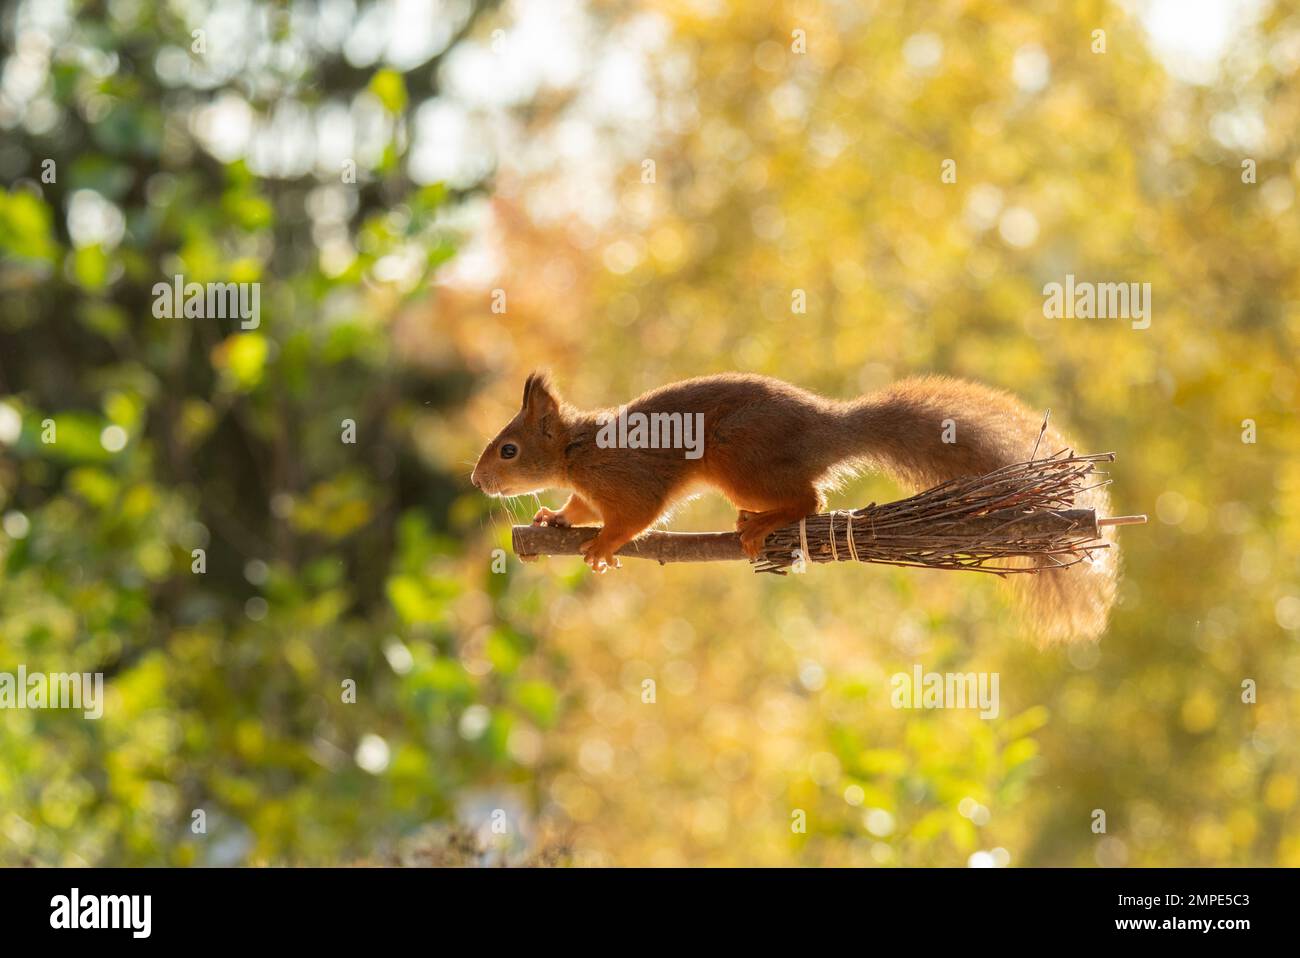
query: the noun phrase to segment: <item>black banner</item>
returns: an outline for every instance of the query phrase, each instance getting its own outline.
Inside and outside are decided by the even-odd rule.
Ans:
[[[0,871],[0,906],[6,942],[144,943],[227,945],[276,943],[333,946],[374,943],[389,936],[420,932],[435,946],[477,928],[485,945],[520,938],[584,937],[601,924],[658,935],[682,929],[765,941],[769,935],[801,928],[815,939],[850,928],[893,937],[904,932],[920,948],[966,944],[985,950],[998,934],[1049,933],[1054,946],[1102,938],[1181,947],[1197,939],[1223,948],[1284,933],[1297,888],[1296,871],[1251,869],[1049,870],[985,869],[919,870],[258,869],[128,870],[33,869]]]

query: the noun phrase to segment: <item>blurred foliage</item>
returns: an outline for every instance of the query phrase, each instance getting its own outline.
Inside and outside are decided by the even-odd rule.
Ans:
[[[1123,6],[954,0],[934,6],[852,3],[593,5],[606,35],[648,23],[655,123],[597,132],[546,169],[505,158],[492,183],[422,184],[409,177],[410,117],[439,90],[440,65],[459,44],[481,44],[512,12],[460,7],[443,49],[415,67],[355,66],[334,44],[303,41],[305,8],[258,3],[248,63],[215,78],[187,51],[206,4],[80,3],[48,49],[22,27],[36,3],[4,7],[0,62],[41,61],[41,87],[0,121],[0,670],[105,671],[108,702],[99,722],[57,710],[0,713],[0,863],[805,864],[1300,864],[1300,430],[1296,426],[1300,227],[1294,207],[1300,123],[1300,18],[1278,3],[1240,35],[1216,83],[1194,87],[1172,80]],[[464,476],[484,441],[513,413],[523,373],[544,363],[577,404],[610,405],[667,380],[732,368],[761,371],[844,397],[922,370],[964,375],[1008,388],[1053,414],[1086,451],[1116,449],[1114,500],[1120,512],[1151,512],[1152,525],[1123,530],[1124,600],[1101,645],[1036,651],[996,583],[949,573],[839,566],[776,582],[737,565],[678,568],[635,563],[596,581],[574,559],[499,566],[509,527],[535,504],[484,502]],[[262,175],[203,135],[205,109],[236,93],[263,119],[287,99],[310,109],[337,103],[372,120],[352,184],[332,166]],[[999,673],[1001,715],[893,710],[888,678],[919,663],[927,670]],[[1153,324],[1043,318],[1043,286],[1069,273],[1087,281],[1152,283]],[[180,273],[189,281],[261,282],[262,323],[154,318],[152,287]],[[431,284],[458,248],[457,213],[490,188],[496,277]],[[609,216],[553,215],[566,165],[592,149],[617,170]],[[551,90],[517,111],[521,145],[572,130],[580,98]],[[734,518],[719,499],[704,498],[673,519],[678,528],[728,528]],[[837,506],[897,497],[896,487],[870,476],[845,489]],[[509,293],[506,315],[491,311],[493,288]],[[1241,703],[1243,680],[1258,683],[1258,704]],[[1106,810],[1107,835],[1092,832],[1093,809]]]
[[[42,90],[58,112],[38,125],[35,108],[4,136],[3,164],[18,171],[0,194],[0,414],[7,425],[0,449],[0,670],[105,672],[108,700],[102,722],[66,712],[6,711],[0,718],[0,863],[181,864],[342,861],[380,854],[431,821],[454,821],[467,794],[529,781],[544,758],[539,737],[560,715],[562,660],[537,654],[537,638],[516,613],[537,598],[477,564],[466,575],[447,515],[460,486],[418,447],[468,388],[463,367],[416,368],[404,363],[386,328],[456,247],[444,213],[469,194],[411,182],[405,173],[408,78],[427,100],[436,66],[483,11],[467,9],[447,47],[412,73],[354,68],[337,48],[298,46],[293,76],[264,66],[289,49],[285,7],[262,4],[262,58],[219,85],[206,82],[197,57],[178,91],[161,82],[156,64],[188,47],[201,7],[84,3],[73,19],[42,28],[29,3],[4,10],[5,62],[48,65]],[[359,110],[376,98],[386,115],[374,166],[288,176],[254,177],[243,160],[217,161],[190,135],[205,107],[236,91],[265,111],[275,98]],[[261,323],[245,330],[236,319],[156,319],[153,286],[177,275],[189,282],[260,282]],[[118,236],[90,245],[69,226],[88,191],[114,203],[124,223]],[[394,256],[414,269],[390,281]],[[195,809],[206,814],[206,834],[192,831]],[[345,421],[354,423],[356,443],[344,443]]]
[[[739,568],[624,568],[565,605],[547,642],[568,654],[588,706],[564,723],[577,763],[551,790],[578,823],[576,850],[616,863],[1167,865],[1300,865],[1300,429],[1296,424],[1300,230],[1294,198],[1300,158],[1300,18],[1293,4],[1270,4],[1228,47],[1217,82],[1198,87],[1173,80],[1124,4],[967,1],[925,5],[883,3],[664,4],[669,33],[652,75],[659,104],[643,153],[627,154],[608,221],[538,219],[538,175],[499,176],[494,196],[506,247],[496,285],[510,292],[509,315],[483,319],[486,291],[440,313],[460,349],[500,381],[469,402],[465,456],[509,414],[516,384],[529,366],[549,362],[572,402],[603,407],[670,380],[728,369],[756,370],[845,398],[919,371],[961,375],[1007,388],[1045,410],[1087,451],[1116,450],[1113,499],[1120,513],[1149,512],[1152,524],[1122,531],[1123,601],[1100,645],[1036,651],[997,584],[978,577],[842,566],[775,583]],[[898,712],[889,707],[889,677],[920,662],[927,670],[999,672],[1003,713],[991,722],[967,712]],[[1118,319],[1044,319],[1043,287],[1070,274],[1092,282],[1150,282],[1154,306],[1149,330]],[[733,516],[717,497],[704,497],[674,516],[675,528],[729,528]],[[836,497],[838,507],[898,497],[897,486],[869,477]],[[524,581],[553,582],[566,560],[527,570]],[[658,704],[643,707],[637,693],[643,678],[659,680]],[[1242,703],[1244,680],[1258,684],[1258,704]],[[807,835],[791,832],[795,809],[807,813]],[[1093,833],[1093,809],[1106,811],[1107,834]],[[792,312],[792,291],[806,291],[807,313]],[[1243,443],[1246,419],[1256,423],[1257,443]],[[1243,159],[1255,161],[1255,182],[1243,182]],[[545,174],[562,182],[566,160]]]

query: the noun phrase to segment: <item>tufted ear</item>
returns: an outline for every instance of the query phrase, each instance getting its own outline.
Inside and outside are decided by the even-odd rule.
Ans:
[[[531,419],[538,420],[558,410],[559,401],[548,371],[537,371],[528,376],[523,389],[522,411]]]

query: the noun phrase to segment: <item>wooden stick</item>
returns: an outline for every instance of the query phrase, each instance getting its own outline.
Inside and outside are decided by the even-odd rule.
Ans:
[[[1097,524],[1099,527],[1144,524],[1148,521],[1147,515],[1132,515],[1130,516],[1106,517],[1097,519]]]
[[[747,559],[737,533],[680,533],[650,532],[627,544],[617,551],[618,556],[652,559],[661,562],[704,562]],[[599,529],[591,527],[565,528],[517,525],[512,528],[512,542],[515,553],[522,557],[542,555],[579,555],[581,546],[598,534]]]
[[[650,532],[627,544],[617,551],[616,555],[654,560],[661,563],[747,560],[737,533],[684,533]],[[515,553],[523,558],[544,555],[579,555],[581,546],[596,535],[600,529],[592,527],[566,528],[543,526],[513,526],[512,543]],[[1014,518],[1016,529],[1026,532],[1074,530],[1095,535],[1097,526],[1104,524],[1126,524],[1097,519],[1092,509],[1067,509]],[[1006,528],[1008,520],[1004,514],[962,519],[946,524],[943,529],[943,535],[968,535],[974,539]],[[776,533],[787,531],[797,536],[799,526],[795,523]],[[841,533],[844,527],[842,517],[838,523]],[[1117,517],[1130,521],[1135,517]]]

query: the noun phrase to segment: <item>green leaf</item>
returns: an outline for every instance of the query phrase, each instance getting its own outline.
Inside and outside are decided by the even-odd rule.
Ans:
[[[53,238],[52,225],[53,219],[51,209],[42,199],[24,191],[0,193],[0,251],[19,259],[40,260],[53,263],[57,256],[59,247]]]
[[[405,108],[407,101],[407,94],[404,80],[401,74],[391,69],[382,69],[373,75],[370,82],[370,90],[374,93],[389,112],[395,114],[401,112]]]
[[[98,244],[79,248],[73,253],[73,275],[78,284],[88,290],[101,290],[108,284],[109,270],[109,260],[104,250]]]
[[[554,722],[558,712],[558,694],[554,688],[543,682],[535,680],[521,682],[514,687],[511,696],[514,704],[541,726],[548,727]]]
[[[262,381],[269,349],[267,338],[260,333],[250,332],[231,336],[218,349],[217,364],[226,374],[237,390],[243,392],[251,391]]]

